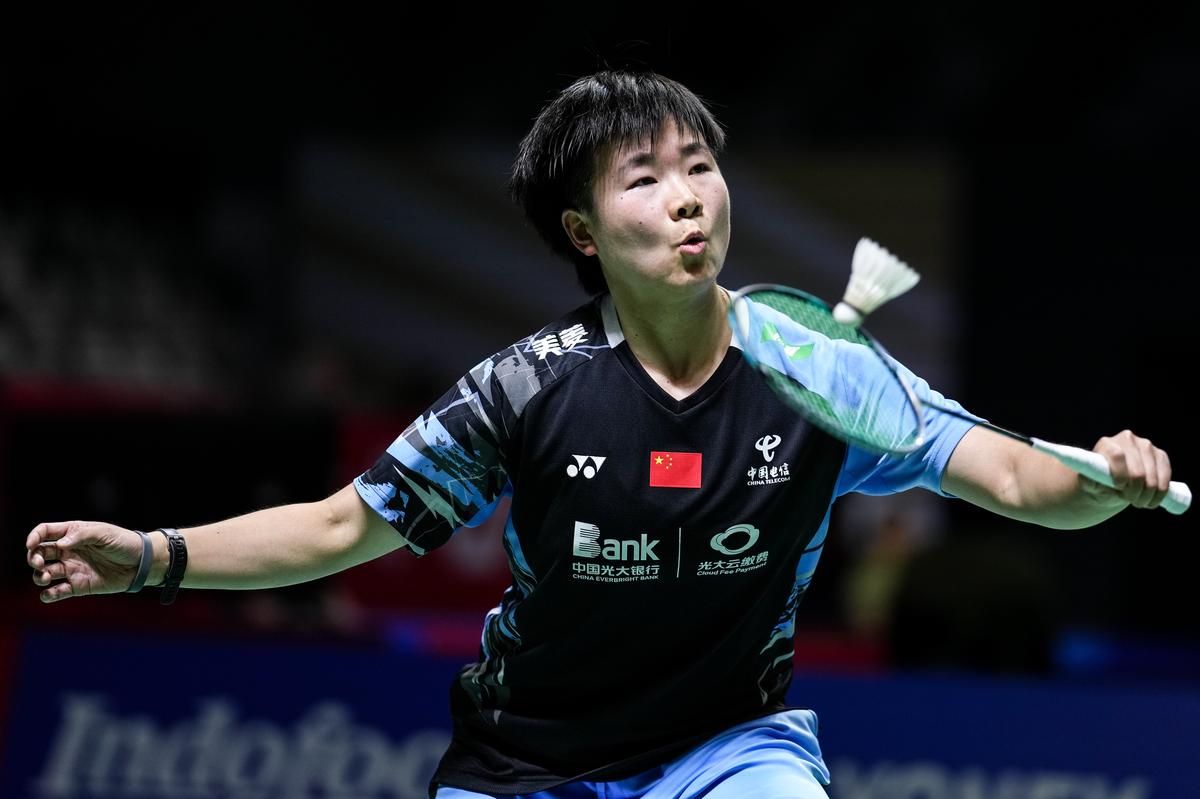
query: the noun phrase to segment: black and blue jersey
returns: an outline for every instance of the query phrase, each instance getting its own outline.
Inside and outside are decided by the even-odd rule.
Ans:
[[[672,398],[645,372],[625,341],[611,298],[605,294],[476,366],[403,432],[354,484],[364,500],[393,526],[411,552],[419,556],[444,543],[460,527],[480,524],[505,494],[512,497],[503,543],[513,582],[484,620],[478,661],[464,667],[450,689],[454,736],[433,781],[493,793],[533,793],[575,778],[617,780],[659,765],[732,724],[780,711],[791,679],[795,613],[820,559],[834,498],[850,491],[883,494],[920,486],[937,492],[951,451],[972,423],[931,412],[925,448],[903,458],[881,456],[846,445],[803,420],[781,402],[732,346],[706,384],[682,401]],[[919,394],[956,407],[918,379],[912,378]]]

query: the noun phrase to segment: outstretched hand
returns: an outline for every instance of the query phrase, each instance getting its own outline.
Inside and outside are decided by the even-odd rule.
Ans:
[[[1170,461],[1166,452],[1152,444],[1150,440],[1136,435],[1128,429],[1114,436],[1100,438],[1092,450],[1106,457],[1115,488],[1107,488],[1091,481],[1085,481],[1084,488],[1095,494],[1116,497],[1137,508],[1156,508],[1168,493],[1172,473]]]
[[[29,534],[26,541],[27,561],[34,571],[33,580],[38,586],[49,586],[39,594],[42,601],[49,603],[76,596],[125,592],[133,582],[142,553],[142,539],[136,532],[101,522],[71,521],[38,524]]]

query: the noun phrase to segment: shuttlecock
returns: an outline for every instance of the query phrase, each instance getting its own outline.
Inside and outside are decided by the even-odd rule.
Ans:
[[[868,315],[884,303],[898,296],[914,286],[920,279],[920,275],[887,250],[865,236],[859,240],[853,255],[850,279],[842,301],[834,309],[834,317],[839,323],[854,327],[859,326]]]

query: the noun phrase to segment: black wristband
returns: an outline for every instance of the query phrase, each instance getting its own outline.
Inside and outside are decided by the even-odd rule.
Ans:
[[[167,540],[169,559],[164,579],[160,601],[164,605],[169,605],[173,603],[177,594],[186,569],[187,559],[187,552],[185,539],[175,528],[158,528],[158,531],[163,533]]]

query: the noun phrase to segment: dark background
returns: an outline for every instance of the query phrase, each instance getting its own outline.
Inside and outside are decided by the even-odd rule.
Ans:
[[[422,224],[430,246],[462,250],[482,283],[518,266],[480,256],[423,199],[482,214],[479,231],[540,253],[514,209],[502,210],[503,166],[540,106],[573,79],[607,65],[656,69],[709,100],[744,164],[764,153],[869,153],[953,164],[943,229],[956,398],[985,417],[1046,438],[1084,445],[1128,427],[1168,449],[1178,479],[1197,482],[1197,434],[1187,415],[1196,339],[1192,310],[1200,74],[1194,13],[1168,10],[1057,19],[1036,9],[769,10],[571,11],[544,5],[500,12],[449,8],[423,20],[402,11],[170,11],[139,5],[120,10],[9,12],[0,30],[0,272],[4,280],[1,444],[4,596],[38,617],[96,611],[37,608],[20,544],[34,523],[58,518],[103,518],[129,526],[199,524],[276,503],[315,500],[347,482],[474,359],[433,359],[440,341],[477,359],[549,321],[541,303],[564,312],[584,297],[571,291],[569,267],[542,253],[547,285],[512,270],[504,299],[446,277],[433,254],[388,245],[386,213],[378,234],[336,220],[369,217],[376,204],[369,180],[333,185],[324,154],[353,152],[412,189],[396,226]],[[1059,532],[1006,523],[961,503],[947,503],[950,533],[916,559],[895,624],[902,630],[937,629],[966,649],[928,657],[970,667],[1045,669],[1046,643],[1065,630],[1095,630],[1127,643],[1195,650],[1200,628],[1190,587],[1199,548],[1194,515],[1129,511],[1093,530]],[[834,548],[801,612],[815,629],[843,631],[838,582],[860,553]],[[398,322],[379,313],[410,291],[435,298],[421,338],[395,332]],[[320,258],[378,291],[309,279]],[[994,641],[1031,627],[1037,630],[1029,659]],[[393,619],[427,602],[408,595],[381,599]],[[463,139],[490,156],[443,167]],[[280,592],[306,609],[313,593]],[[203,618],[242,618],[230,607]],[[161,277],[160,289],[144,288],[147,273]],[[784,186],[800,202],[806,185]],[[965,602],[978,610],[949,619]],[[97,335],[114,343],[96,355]]]

